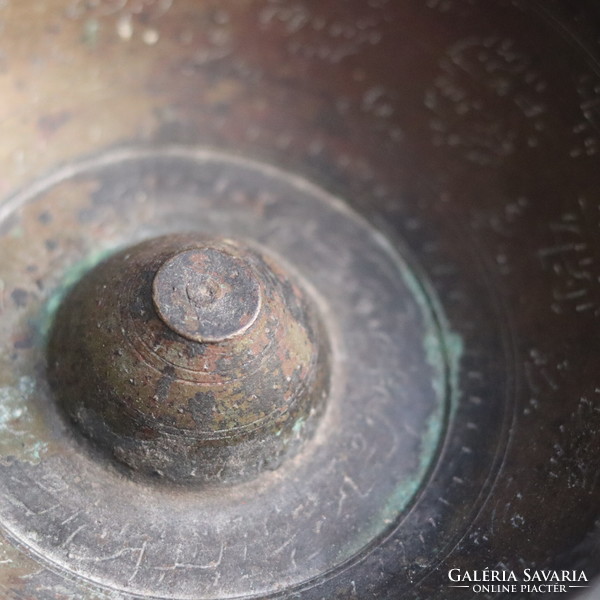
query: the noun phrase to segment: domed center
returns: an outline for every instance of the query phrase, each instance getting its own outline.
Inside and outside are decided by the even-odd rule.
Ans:
[[[59,401],[81,432],[134,471],[179,482],[200,483],[230,483],[250,479],[264,470],[276,468],[288,457],[293,456],[313,434],[325,406],[329,384],[329,344],[319,316],[300,286],[273,258],[258,249],[233,240],[189,234],[152,238],[112,256],[84,276],[68,294],[58,312],[49,341],[49,378]]]
[[[156,273],[153,283],[153,301],[159,317],[171,330],[188,339],[199,342],[217,342],[229,339],[244,332],[255,322],[261,307],[261,289],[252,266],[245,260],[221,248],[206,247],[186,250],[177,254],[166,261]]]

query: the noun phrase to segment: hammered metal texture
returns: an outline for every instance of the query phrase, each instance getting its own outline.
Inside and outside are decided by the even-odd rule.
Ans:
[[[598,8],[594,2],[479,0],[122,0],[20,0],[0,2],[0,165],[0,529],[0,590],[11,600],[217,599],[238,598],[463,600],[465,591],[448,588],[448,569],[584,569],[590,577],[599,571],[600,294],[597,191],[600,187]],[[331,395],[317,435],[288,465],[224,492],[189,493],[137,481],[96,453],[62,417],[46,379],[45,345],[58,305],[76,282],[106,256],[150,238],[184,231],[246,239],[270,250],[304,281],[331,335]]]

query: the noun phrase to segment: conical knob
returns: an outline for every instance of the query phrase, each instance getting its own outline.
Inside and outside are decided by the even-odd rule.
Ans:
[[[87,438],[133,470],[179,482],[233,482],[253,477],[264,469],[274,469],[287,457],[294,455],[314,431],[328,394],[329,346],[320,318],[300,284],[262,250],[231,240],[206,238],[196,235],[175,235],[153,239],[116,254],[87,274],[72,290],[57,313],[49,344],[49,373],[54,392],[70,418]]]

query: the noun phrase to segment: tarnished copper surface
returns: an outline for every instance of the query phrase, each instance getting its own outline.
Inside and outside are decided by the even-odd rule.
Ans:
[[[3,0],[0,11],[0,595],[19,600],[220,600],[226,598],[461,600],[473,590],[449,589],[448,570],[584,569],[591,579],[599,570],[600,384],[598,190],[600,63],[598,6],[589,0],[319,0]],[[224,487],[151,485],[149,478],[134,478],[73,432],[47,382],[47,335],[68,292],[105,258],[151,238],[190,231],[205,236],[248,240],[297,275],[322,317],[331,341],[331,388],[320,426],[294,457],[246,482]]]
[[[230,482],[251,477],[266,468],[275,469],[283,459],[296,453],[304,440],[311,436],[328,394],[329,345],[320,320],[299,287],[270,259],[244,245],[228,240],[213,240],[191,235],[174,235],[150,240],[109,258],[86,276],[69,295],[56,316],[49,347],[50,379],[57,397],[82,431],[116,458],[137,471],[179,482]],[[212,285],[213,296],[205,289]]]
[[[261,307],[262,299],[261,288],[251,267],[236,251],[235,246],[210,245],[204,248],[186,250],[172,257],[161,266],[153,281],[153,302],[159,316],[168,327],[182,336],[197,342],[219,342],[243,333],[255,322]]]
[[[341,201],[305,179],[262,163],[210,150],[170,146],[162,149],[130,149],[111,151],[58,171],[22,194],[0,242],[3,252],[26,240],[28,252],[13,254],[12,272],[23,289],[40,288],[39,294],[28,298],[29,320],[22,320],[24,306],[6,306],[5,340],[30,330],[34,343],[14,354],[11,374],[18,386],[7,396],[6,411],[21,403],[19,433],[0,438],[7,454],[17,452],[15,459],[0,464],[0,526],[51,569],[74,579],[77,590],[83,577],[112,594],[149,595],[193,599],[277,592],[282,578],[297,588],[306,580],[343,565],[389,529],[397,515],[405,514],[431,472],[447,422],[457,404],[456,374],[462,351],[460,339],[450,330],[437,303],[419,279],[414,262],[387,242],[374,227]],[[300,282],[324,320],[331,342],[330,391],[320,425],[295,456],[243,483],[225,486],[154,486],[151,478],[134,476],[78,437],[59,411],[60,387],[48,390],[46,347],[52,324],[66,323],[82,311],[69,309],[69,290],[84,285],[107,255],[126,255],[132,238],[148,239],[186,229],[211,238],[217,232],[227,239],[247,238],[278,257],[288,276]],[[50,263],[37,263],[44,277],[26,268],[31,256],[46,256]],[[486,473],[492,457],[474,461],[460,466]],[[94,298],[113,297],[105,289],[83,300],[97,312]],[[61,252],[47,253],[47,239],[60,239]],[[132,278],[117,271],[114,279],[124,288]],[[210,560],[206,569],[193,568],[200,554]],[[123,552],[123,548],[144,548],[144,561],[138,565],[139,552]],[[63,237],[65,223],[79,219],[79,225]],[[119,375],[118,357],[103,359]],[[38,576],[28,580],[26,591],[42,584]],[[24,504],[37,506],[35,516],[18,508]],[[494,418],[502,418],[506,407],[498,402]],[[496,442],[482,427],[480,439]],[[306,244],[306,231],[314,232],[314,243]],[[240,579],[240,564],[252,575]],[[165,260],[183,251],[178,244]],[[483,411],[468,422],[483,422]],[[292,430],[302,433],[303,424],[297,421]],[[93,320],[88,335],[100,329]],[[325,543],[315,546],[315,531]],[[486,372],[493,374],[499,367],[491,364]],[[157,318],[161,330],[169,328]],[[235,335],[228,343],[245,338]]]

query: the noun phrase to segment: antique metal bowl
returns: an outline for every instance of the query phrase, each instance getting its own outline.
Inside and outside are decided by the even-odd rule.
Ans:
[[[2,0],[0,12],[0,596],[23,600],[205,600],[254,598],[427,599],[563,597],[591,593],[600,567],[600,48],[600,10],[595,2],[428,0]]]

